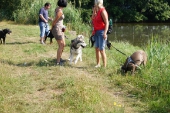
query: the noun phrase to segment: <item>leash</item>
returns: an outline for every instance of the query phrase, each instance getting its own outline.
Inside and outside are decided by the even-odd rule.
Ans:
[[[141,70],[141,67],[136,64],[135,63],[132,59],[129,60],[128,58],[129,61],[127,62],[131,62],[132,61],[135,65],[137,68]],[[111,44],[111,47],[115,48],[115,49],[127,57],[131,58],[128,56],[124,53],[119,50],[113,46]],[[128,66],[128,63],[127,64]],[[127,66],[126,65],[126,67],[127,67]]]
[[[117,51],[121,53],[127,57],[129,57],[124,53],[120,51],[120,50],[115,47],[111,45],[111,47],[115,48]]]
[[[115,49],[127,57],[129,57],[127,55],[119,50],[115,47],[111,45],[111,47],[115,48]],[[89,40],[89,44],[90,46],[91,38],[94,36],[91,36]],[[110,42],[110,44],[111,44],[111,43]]]

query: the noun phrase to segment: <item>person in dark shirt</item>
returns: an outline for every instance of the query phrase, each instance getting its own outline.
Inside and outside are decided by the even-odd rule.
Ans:
[[[48,17],[48,9],[50,8],[51,4],[47,2],[47,3],[44,4],[44,8],[43,6],[39,11],[39,20],[40,34],[40,43],[42,44],[46,44],[44,42],[45,32],[48,32],[49,30],[48,20],[52,20],[52,18]]]

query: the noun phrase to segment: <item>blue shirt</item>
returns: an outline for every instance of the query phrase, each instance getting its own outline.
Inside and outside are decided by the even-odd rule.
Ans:
[[[44,7],[39,10],[39,15],[41,14],[48,22],[48,10],[44,10],[46,9]],[[39,22],[43,22],[45,21],[41,19],[40,16],[39,17]]]

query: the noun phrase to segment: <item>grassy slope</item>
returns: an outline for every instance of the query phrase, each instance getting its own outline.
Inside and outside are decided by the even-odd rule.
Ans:
[[[12,30],[12,34],[7,36],[6,41],[7,45],[0,45],[0,90],[0,112],[16,113],[20,112],[27,113],[33,112],[32,113],[42,112],[40,113],[54,112],[65,113],[96,112],[107,113],[105,112],[126,113],[133,113],[140,112],[143,108],[143,104],[137,99],[130,95],[127,96],[127,90],[124,90],[120,87],[114,87],[116,86],[110,83],[115,82],[114,79],[110,80],[110,77],[121,80],[129,78],[130,81],[134,77],[128,76],[121,76],[119,70],[121,63],[125,60],[125,56],[118,52],[114,49],[106,51],[108,59],[108,67],[105,69],[102,68],[98,69],[94,69],[95,63],[95,57],[94,48],[87,47],[83,51],[83,62],[78,62],[77,65],[71,65],[68,63],[61,67],[53,65],[56,57],[57,44],[53,38],[54,43],[51,45],[47,44],[46,46],[39,44],[39,26],[17,25],[10,22],[0,22],[0,28],[9,28]],[[140,48],[131,45],[127,43],[120,43],[114,42],[113,45],[123,51],[126,51],[127,54]],[[71,39],[77,37],[67,31],[66,34],[69,39],[66,39],[67,45],[65,48],[62,58],[66,60],[69,56],[69,43]],[[132,86],[128,83],[119,83],[126,85],[131,89],[138,90]],[[86,37],[86,42],[88,42],[88,37]],[[49,38],[46,42],[49,43]]]

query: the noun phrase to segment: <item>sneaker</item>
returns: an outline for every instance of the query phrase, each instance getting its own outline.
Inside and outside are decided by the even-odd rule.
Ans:
[[[60,60],[60,62],[63,62],[64,61],[61,57]]]
[[[46,44],[42,41],[39,43],[44,44]]]
[[[60,62],[64,63],[65,62],[67,61],[65,60],[64,60],[61,58],[60,57]]]
[[[56,66],[63,66],[63,63],[62,62],[58,62],[57,61]]]
[[[98,65],[95,66],[95,68],[97,68],[101,67],[99,63]]]
[[[56,63],[56,65],[60,65],[60,63]]]

